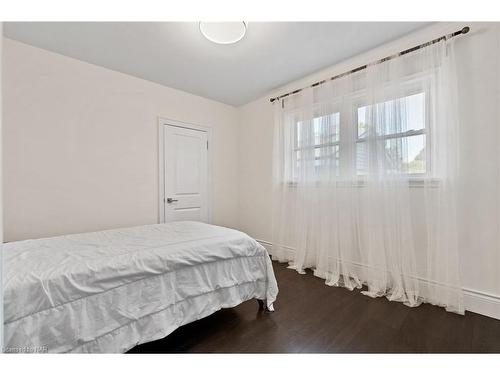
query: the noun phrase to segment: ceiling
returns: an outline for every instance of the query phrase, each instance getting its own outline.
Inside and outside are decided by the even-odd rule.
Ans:
[[[4,33],[6,37],[104,67],[235,106],[247,103],[287,83],[402,36],[429,24],[420,22],[249,22],[246,36],[238,43],[231,45],[220,45],[210,42],[201,35],[197,22],[4,22]]]

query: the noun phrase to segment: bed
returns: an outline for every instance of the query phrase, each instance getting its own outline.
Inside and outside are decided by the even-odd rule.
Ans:
[[[136,345],[165,337],[178,327],[209,315],[223,308],[229,308],[251,299],[258,299],[271,312],[278,290],[271,262],[266,250],[256,241],[244,233],[235,230],[197,222],[174,222],[168,223],[8,243],[4,245],[4,342],[6,348],[30,348],[51,352],[83,352],[98,353],[125,352]]]

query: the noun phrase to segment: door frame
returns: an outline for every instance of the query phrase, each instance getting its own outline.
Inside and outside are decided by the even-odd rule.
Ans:
[[[166,176],[165,171],[165,157],[164,153],[165,139],[165,127],[168,126],[176,127],[205,132],[207,135],[208,148],[207,153],[207,200],[208,223],[212,223],[212,201],[213,193],[212,164],[213,160],[212,149],[212,144],[213,128],[209,126],[188,123],[170,119],[163,117],[158,117],[158,177],[159,188],[158,195],[158,223],[165,223],[165,208],[166,204],[165,189],[165,180]]]

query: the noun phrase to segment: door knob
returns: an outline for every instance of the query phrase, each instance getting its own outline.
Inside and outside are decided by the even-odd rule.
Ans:
[[[171,203],[179,201],[177,199],[169,198],[167,198],[167,203]]]

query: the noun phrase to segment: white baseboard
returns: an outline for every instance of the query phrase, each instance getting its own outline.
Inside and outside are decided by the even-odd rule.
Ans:
[[[270,255],[271,253],[272,243],[267,241],[257,239],[256,241],[260,243],[268,252]]]
[[[464,296],[464,302],[465,310],[483,315],[494,318],[500,320],[500,296],[489,293],[476,290],[468,288],[463,288]],[[267,253],[272,254],[272,243],[268,241],[262,240],[256,240],[269,252]]]
[[[500,296],[466,288],[464,288],[464,301],[465,309],[472,312],[487,316],[498,319],[500,319]]]

